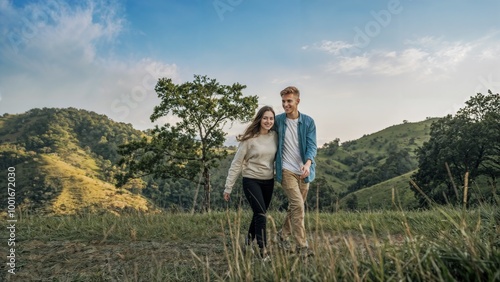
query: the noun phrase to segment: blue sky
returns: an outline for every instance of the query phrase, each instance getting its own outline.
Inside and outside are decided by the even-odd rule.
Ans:
[[[192,80],[195,74],[206,75],[224,84],[240,83],[246,85],[245,95],[258,95],[260,105],[272,105],[278,113],[282,112],[279,91],[289,85],[297,85],[302,94],[299,110],[312,116],[317,122],[318,146],[340,137],[341,142],[354,139],[406,121],[414,122],[455,113],[474,93],[500,90],[500,1],[421,1],[413,0],[333,1],[319,0],[297,1],[240,0],[156,1],[106,1],[90,0],[81,2],[56,0],[26,1],[0,0],[0,113],[21,113],[36,107],[77,107],[105,114],[115,121],[131,123],[138,129],[152,128],[149,117],[158,101],[154,88],[158,77],[169,77],[178,83]],[[235,125],[226,129],[230,136],[228,143],[234,142],[231,136],[242,132],[244,125]],[[166,117],[159,122],[176,122],[174,117]]]

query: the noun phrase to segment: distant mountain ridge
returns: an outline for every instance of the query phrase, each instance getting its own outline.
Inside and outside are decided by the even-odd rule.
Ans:
[[[0,119],[0,168],[5,171],[9,167],[15,167],[18,186],[16,195],[18,204],[24,209],[51,214],[71,214],[89,212],[157,212],[163,209],[187,210],[192,205],[196,184],[180,179],[152,179],[148,177],[135,181],[121,188],[116,188],[114,176],[123,169],[116,165],[121,156],[116,152],[119,145],[145,136],[146,132],[134,129],[132,125],[113,121],[106,116],[85,110],[72,108],[61,109],[43,108],[16,115],[4,114]],[[360,207],[365,207],[369,199],[372,206],[383,207],[387,205],[387,187],[382,184],[393,181],[402,187],[405,181],[398,180],[417,168],[417,163],[414,150],[429,138],[430,125],[436,118],[414,123],[404,122],[354,140],[341,143],[336,139],[318,149],[317,164],[317,179],[310,188],[320,190],[321,205],[324,210],[335,210],[337,201],[343,208],[354,194]],[[212,179],[214,207],[223,207],[222,189],[232,157],[231,154],[218,168],[212,171]],[[284,206],[285,199],[281,191],[277,188],[274,207]],[[316,206],[316,197],[312,192],[307,202],[310,207]],[[368,187],[372,187],[369,194],[363,193]],[[5,179],[0,179],[0,183],[5,186]],[[384,196],[377,196],[380,191]],[[406,194],[406,199],[412,195]]]

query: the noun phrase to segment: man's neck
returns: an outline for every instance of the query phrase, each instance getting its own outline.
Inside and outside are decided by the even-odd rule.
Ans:
[[[299,117],[299,113],[300,112],[296,111],[289,114],[286,114],[286,117],[289,119],[297,119]]]

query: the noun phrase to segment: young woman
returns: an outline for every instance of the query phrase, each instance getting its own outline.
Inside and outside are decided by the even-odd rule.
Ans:
[[[237,151],[231,164],[226,181],[224,193],[224,200],[229,201],[231,192],[235,182],[241,172],[244,180],[242,181],[244,193],[253,211],[253,215],[248,232],[246,243],[249,245],[256,239],[258,245],[260,250],[260,254],[263,259],[268,259],[268,255],[266,249],[267,242],[266,229],[266,212],[270,204],[274,188],[274,162],[277,149],[277,136],[276,132],[271,130],[274,124],[275,113],[272,107],[265,106],[260,109],[255,117],[243,134],[238,137],[240,143]]]

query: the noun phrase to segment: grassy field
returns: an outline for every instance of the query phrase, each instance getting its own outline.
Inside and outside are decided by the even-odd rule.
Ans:
[[[250,211],[222,211],[203,214],[157,214],[153,215],[135,214],[120,216],[110,214],[50,217],[44,217],[21,214],[16,225],[16,275],[8,274],[5,262],[0,265],[1,281],[500,281],[500,212],[497,206],[483,206],[475,209],[465,211],[454,208],[435,208],[431,210],[410,212],[392,211],[357,213],[342,212],[331,214],[308,212],[306,222],[310,246],[315,252],[316,256],[305,259],[282,252],[270,241],[272,260],[265,263],[240,248],[250,219]],[[270,237],[274,237],[284,217],[284,213],[274,212],[268,215]],[[7,242],[1,249],[1,258],[6,259]],[[2,228],[2,238],[8,238],[7,230]]]

